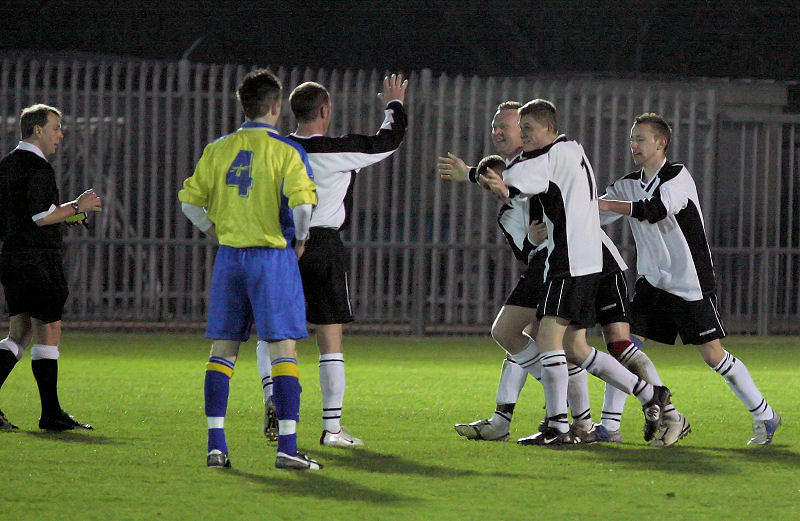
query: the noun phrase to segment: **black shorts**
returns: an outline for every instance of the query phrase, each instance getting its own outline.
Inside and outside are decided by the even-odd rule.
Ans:
[[[545,264],[547,257],[547,250],[542,250],[534,255],[529,264],[526,270],[520,277],[515,287],[509,295],[504,304],[535,309],[538,305],[541,292],[544,285],[544,274]]]
[[[299,264],[306,304],[306,320],[313,324],[342,324],[352,322],[354,318],[350,304],[347,277],[347,257],[344,246],[336,229],[312,227],[306,244],[304,253],[299,260]]]
[[[583,328],[592,327],[596,321],[595,301],[600,278],[600,273],[582,276],[558,278],[547,280],[544,285],[537,312],[537,319],[546,316],[555,316],[570,321],[571,325]]]
[[[601,276],[598,287],[595,301],[597,321],[601,326],[622,322],[630,323],[630,303],[628,298],[627,285],[623,274],[621,270],[617,269],[608,275]]]
[[[720,339],[726,336],[724,326],[717,310],[716,295],[711,295],[696,301],[688,301],[653,286],[642,277],[637,280],[631,308],[632,316],[631,327],[632,333],[665,344],[674,344],[678,334],[684,344],[701,345],[716,339]]]
[[[63,256],[60,250],[31,250],[4,251],[0,257],[0,281],[3,287],[9,316],[24,314],[46,323],[60,321],[69,292],[63,266]]]

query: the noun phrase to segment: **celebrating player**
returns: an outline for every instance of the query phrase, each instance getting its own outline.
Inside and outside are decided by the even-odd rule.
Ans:
[[[527,197],[538,194],[548,232],[548,255],[545,276],[545,288],[541,294],[537,314],[541,321],[536,340],[520,350],[508,351],[512,358],[529,372],[534,364],[541,362],[541,374],[545,395],[548,422],[544,430],[517,441],[524,445],[557,445],[573,443],[566,415],[567,358],[626,393],[635,395],[642,403],[645,416],[645,441],[651,440],[660,428],[665,408],[669,403],[670,393],[666,386],[655,387],[632,374],[610,355],[597,351],[586,343],[586,329],[595,323],[595,298],[602,268],[602,243],[594,176],[590,165],[580,145],[557,133],[556,108],[547,100],[533,100],[522,107],[519,112],[524,152],[520,159],[510,166],[502,180],[495,172],[484,180],[492,191],[502,198]]]
[[[727,335],[717,309],[716,281],[695,183],[687,168],[682,164],[669,162],[666,157],[671,137],[671,128],[661,116],[647,112],[636,118],[630,134],[630,147],[634,162],[641,169],[618,180],[608,187],[599,204],[605,223],[626,215],[636,244],[638,278],[632,305],[632,330],[635,335],[667,344],[674,344],[678,333],[684,343],[697,345],[705,362],[724,379],[734,393],[745,405],[753,417],[753,435],[747,445],[765,445],[770,443],[781,422],[781,417],[766,401],[753,381],[745,365],[723,348],[719,340]]]
[[[339,137],[326,137],[332,117],[332,104],[327,88],[315,82],[306,82],[296,87],[290,95],[290,103],[298,125],[296,131],[288,136],[305,150],[314,173],[319,201],[312,214],[310,233],[305,252],[299,261],[307,309],[307,320],[314,327],[319,351],[319,377],[322,394],[322,412],[323,428],[319,444],[343,448],[363,446],[362,440],[349,434],[340,424],[346,384],[342,339],[343,324],[354,320],[349,298],[347,274],[347,255],[338,232],[350,225],[353,183],[359,170],[389,157],[403,142],[408,119],[403,103],[408,82],[399,74],[384,77],[382,92],[378,96],[386,107],[384,121],[375,135],[350,134]],[[272,427],[269,423],[269,366],[258,362],[267,405],[265,434],[269,435]],[[258,351],[261,360],[271,347],[261,342]]]

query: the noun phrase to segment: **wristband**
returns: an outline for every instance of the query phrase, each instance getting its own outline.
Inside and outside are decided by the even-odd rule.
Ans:
[[[80,212],[78,203],[74,201],[70,203],[70,204],[74,211],[74,214],[72,215],[76,215]]]

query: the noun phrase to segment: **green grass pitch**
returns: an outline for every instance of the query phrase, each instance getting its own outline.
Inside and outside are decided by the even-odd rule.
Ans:
[[[745,363],[768,400],[785,418],[771,447],[745,447],[751,433],[751,417],[721,379],[704,365],[694,347],[645,345],[665,381],[673,390],[675,404],[690,420],[694,432],[673,448],[648,448],[641,439],[642,416],[638,402],[629,397],[623,424],[624,445],[599,444],[557,449],[468,441],[455,435],[452,425],[491,415],[502,354],[489,338],[345,337],[348,387],[342,423],[367,443],[363,451],[319,447],[321,405],[314,343],[306,339],[298,347],[303,387],[299,445],[326,465],[320,472],[295,473],[274,469],[274,450],[261,435],[263,405],[252,340],[243,346],[232,383],[226,426],[233,470],[208,469],[205,465],[206,435],[202,388],[209,343],[199,335],[69,333],[61,343],[60,392],[63,408],[97,428],[92,432],[43,433],[38,430],[39,401],[27,354],[0,391],[0,406],[21,431],[0,434],[0,519],[7,520],[290,520],[521,520],[546,519],[627,520],[653,519],[676,520],[800,519],[800,444],[794,406],[800,402],[799,339],[744,337],[726,339],[725,346]],[[542,387],[531,379],[524,389],[512,425],[512,439],[533,433],[542,415]],[[600,421],[602,383],[590,376],[594,419]]]

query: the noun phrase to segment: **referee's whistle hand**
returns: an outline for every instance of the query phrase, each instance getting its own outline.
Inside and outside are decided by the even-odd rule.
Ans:
[[[99,212],[102,208],[102,200],[94,191],[92,187],[81,194],[76,200],[78,206],[80,211],[88,211]]]

